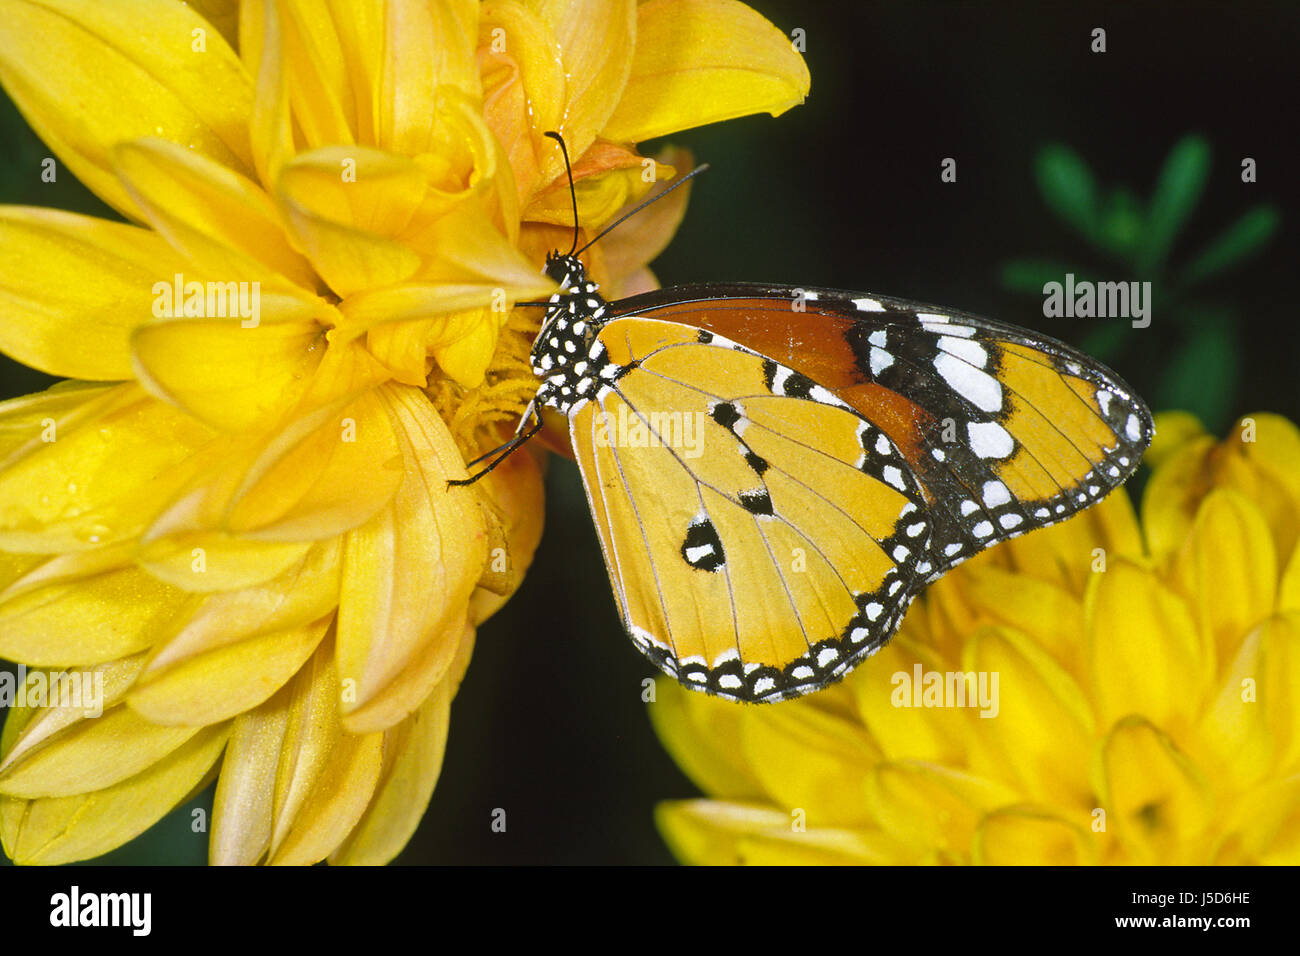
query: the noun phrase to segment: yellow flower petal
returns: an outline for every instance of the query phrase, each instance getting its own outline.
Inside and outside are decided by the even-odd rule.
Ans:
[[[808,825],[819,827],[861,826],[871,822],[871,815],[861,796],[869,766],[880,756],[872,740],[858,725],[819,708],[815,700],[807,699],[755,711],[741,725],[742,750],[756,777],[779,808],[806,810]]]
[[[1281,416],[1261,413],[1240,419],[1224,443],[1233,454],[1228,456],[1220,482],[1242,492],[1264,515],[1272,532],[1279,554],[1288,554],[1300,539],[1300,429]],[[1241,462],[1246,467],[1232,467]],[[1247,429],[1247,421],[1254,423]],[[1253,441],[1244,440],[1249,435]]]
[[[1190,530],[1199,501],[1209,489],[1209,460],[1215,446],[1213,438],[1206,436],[1188,441],[1169,454],[1147,483],[1142,500],[1142,523],[1149,549],[1157,557],[1167,556],[1179,548]]]
[[[966,645],[961,672],[983,677],[992,705],[979,708],[975,732],[983,746],[972,750],[969,765],[975,773],[1012,783],[1016,789],[1034,799],[1066,807],[1090,808],[1091,792],[1087,765],[1078,755],[1089,752],[1096,731],[1087,698],[1071,674],[1036,641],[1012,629],[998,627],[978,629]]]
[[[545,510],[542,472],[535,457],[527,452],[512,455],[474,485],[480,495],[490,536],[488,559],[471,602],[471,622],[477,626],[497,611],[522,583],[542,536]]]
[[[41,138],[54,149],[77,177],[103,199],[131,218],[139,213],[111,170],[110,147],[143,136],[161,136],[249,175],[253,167],[248,137],[248,118],[252,105],[252,87],[240,61],[222,36],[186,5],[162,0],[127,0],[108,6],[88,0],[3,0],[0,4],[0,81]],[[195,30],[202,31],[203,51],[195,51]]]
[[[441,684],[416,712],[384,734],[384,764],[374,796],[364,815],[343,844],[329,858],[331,865],[384,865],[397,856],[414,833],[429,803],[441,770],[448,731],[452,689]]]
[[[1300,610],[1300,542],[1298,542],[1291,555],[1279,584],[1277,602],[1279,610]]]
[[[175,617],[185,613],[194,605],[193,597],[156,579],[133,564],[122,548],[72,553],[55,557],[0,593],[0,656],[39,666],[103,663],[145,649],[165,635]]]
[[[357,291],[396,284],[412,276],[419,264],[419,255],[399,239],[427,197],[428,185],[425,173],[414,161],[382,151],[358,147],[325,147],[297,156],[282,168],[276,191],[296,239],[322,277],[337,294],[345,297]]]
[[[260,4],[246,5],[245,21],[255,16],[259,22],[249,29],[268,30],[273,35],[278,34],[283,45],[280,52],[293,120],[309,148],[327,144],[345,144],[354,142],[357,110],[374,108],[366,96],[354,96],[338,26],[330,14],[329,5],[299,0],[280,0],[270,12]],[[266,23],[266,17],[279,14],[275,23]]]
[[[1254,442],[1241,442],[1242,453],[1256,465],[1285,487],[1294,501],[1300,505],[1300,430],[1291,422],[1280,415],[1261,413],[1247,417],[1254,420]],[[1237,423],[1238,435],[1242,432],[1243,419]]]
[[[19,361],[53,375],[96,380],[126,379],[132,377],[129,347],[129,331],[152,316],[154,283],[183,269],[183,259],[157,235],[137,227],[63,212],[0,206],[0,349]]]
[[[1270,528],[1250,500],[1229,489],[1215,489],[1201,502],[1191,531],[1173,565],[1173,584],[1186,598],[1200,627],[1214,638],[1218,660],[1230,660],[1243,636],[1273,612],[1278,569]]]
[[[450,625],[431,640],[424,642],[408,660],[402,670],[378,694],[346,713],[342,723],[346,731],[353,734],[370,733],[389,729],[417,710],[435,688],[449,681],[457,685],[467,666],[474,645],[475,631],[467,618],[458,626]],[[350,695],[344,695],[345,706],[353,701]]]
[[[542,18],[546,20],[559,47],[566,78],[565,109],[560,128],[572,157],[582,156],[615,112],[634,64],[640,60],[641,44],[637,41],[638,10],[635,0],[544,0],[538,5]],[[554,155],[550,161],[543,160],[544,182],[553,179],[563,171],[563,158]]]
[[[6,762],[0,770],[0,794],[29,799],[44,797],[65,797],[113,786],[159,762],[195,735],[196,727],[164,727],[149,723],[126,707],[119,705],[108,710],[98,719],[81,721],[59,732],[38,749],[26,752],[12,763]]]
[[[150,137],[120,145],[112,151],[113,165],[153,227],[206,273],[229,280],[253,281],[266,278],[265,272],[272,271],[309,290],[314,290],[318,280],[308,260],[290,246],[280,216],[267,193],[254,181],[210,159],[171,142]],[[172,274],[155,268],[154,278],[170,282]]]
[[[290,75],[293,63],[288,52],[292,29],[283,21],[280,3],[275,0],[242,0],[239,22],[239,53],[255,85],[248,123],[249,147],[257,173],[263,185],[269,188],[278,180],[280,169],[294,154],[293,118],[291,108]]]
[[[88,719],[96,718],[123,698],[144,664],[144,655],[137,655],[88,668],[43,672],[45,684],[33,679],[30,670],[25,685],[28,692],[25,706],[15,706],[5,725],[5,732],[0,741],[0,771],[6,768],[62,731]],[[38,700],[31,695],[39,688],[42,695]]]
[[[688,182],[663,199],[659,199],[605,237],[600,244],[608,271],[620,280],[607,293],[612,299],[634,294],[627,286],[627,279],[652,262],[664,250],[684,219],[693,182]],[[684,172],[695,166],[692,154],[685,149],[667,148],[654,157],[656,164]],[[640,199],[645,202],[673,185],[674,178],[657,180]]]
[[[1207,766],[1218,768],[1228,779],[1251,784],[1261,779],[1272,766],[1274,749],[1271,728],[1259,696],[1266,663],[1261,651],[1264,628],[1260,627],[1246,636],[1233,656],[1229,657],[1215,696],[1210,702],[1201,720],[1201,737],[1193,741],[1194,757]],[[1270,688],[1270,696],[1277,693],[1277,688]]]
[[[165,670],[217,647],[256,636],[310,625],[337,607],[341,552],[340,542],[336,539],[314,545],[302,559],[280,576],[257,586],[206,595],[193,613],[177,623],[177,628],[149,657],[149,670]]]
[[[756,801],[764,797],[764,788],[741,753],[741,730],[747,715],[744,709],[683,689],[674,681],[661,677],[654,682],[655,699],[647,708],[651,723],[662,744],[683,772],[702,790],[725,800]]]
[[[489,0],[481,5],[478,40],[484,96],[483,117],[503,147],[517,187],[521,203],[529,200],[543,181],[543,156],[549,173],[555,171],[548,161],[556,146],[542,134],[560,128],[565,88],[565,71],[559,48],[546,22],[530,8],[513,0]]]
[[[249,466],[238,491],[224,507],[219,526],[241,535],[264,540],[320,540],[363,525],[391,500],[402,479],[401,447],[391,422],[376,394],[367,391],[342,408],[332,405],[302,417],[274,436]],[[359,489],[354,478],[364,472],[369,478]]]
[[[961,710],[951,710],[941,713],[920,707],[898,706],[905,701],[911,703],[915,669],[919,665],[923,672],[948,670],[947,666],[931,648],[899,635],[850,683],[862,721],[885,759],[916,759],[943,763],[961,760],[978,742],[974,739],[977,727],[972,727],[968,714]]]
[[[973,862],[982,865],[1034,865],[1057,866],[1095,864],[1100,858],[1099,837],[1051,811],[1026,807],[998,809],[985,817],[976,831],[972,853]]]
[[[212,865],[254,865],[263,857],[271,841],[277,773],[289,720],[290,703],[293,698],[291,687],[286,686],[259,707],[248,711],[233,720],[214,800],[212,829],[209,845],[209,858]]]
[[[136,385],[109,388],[57,386],[44,393],[0,404],[0,548],[51,553],[91,549],[134,537],[189,476],[183,466],[189,457],[212,442],[213,432],[169,406],[148,398]]]
[[[757,865],[801,864],[806,865],[860,865],[904,862],[905,850],[881,833],[814,827],[795,831],[792,816],[765,807],[711,800],[663,802],[657,806],[655,814],[657,826],[674,855],[683,862],[718,865],[750,864]]]
[[[416,708],[450,665],[461,637],[469,601],[486,559],[486,533],[476,497],[470,488],[446,486],[447,479],[465,476],[464,464],[446,426],[421,392],[403,387],[387,387],[380,392],[403,445],[405,477],[393,501],[368,524],[348,535],[345,551],[338,631],[338,665],[341,678],[353,681],[354,699],[343,701],[344,714],[356,713],[386,690],[412,661],[434,655],[419,671],[424,690],[412,699],[409,687],[404,693],[405,714]]]
[[[238,37],[239,0],[187,0],[187,4],[218,30],[233,48],[237,45]]]
[[[963,577],[966,594],[982,614],[1031,636],[1063,665],[1072,666],[1081,660],[1083,655],[1083,607],[1075,592],[1024,574],[1009,571],[991,564],[971,565]],[[1086,552],[1079,557],[1086,560]]]
[[[440,348],[461,336],[453,336],[441,342],[443,334],[453,325],[458,331],[464,329],[467,319],[482,321],[484,307],[499,301],[503,303],[551,294],[556,286],[527,265],[521,267],[516,263],[504,264],[514,273],[506,276],[406,284],[357,294],[348,298],[340,306],[346,322],[340,332],[355,333],[366,332],[383,323],[410,323],[431,320],[421,329],[427,345],[430,339]],[[389,358],[393,346],[380,340],[376,346],[380,358]],[[409,372],[413,371],[405,361],[397,363]],[[491,321],[498,322],[495,309]]]
[[[1189,412],[1177,411],[1167,411],[1154,414],[1155,431],[1150,446],[1143,456],[1143,463],[1153,469],[1158,468],[1183,446],[1193,441],[1206,437],[1207,433],[1198,418]]]
[[[137,554],[137,562],[154,577],[183,591],[203,593],[256,586],[279,576],[301,560],[311,547],[313,542],[264,542],[250,540],[218,531],[180,531],[155,538],[144,538]]]
[[[478,4],[470,0],[430,3],[425,0],[393,0],[385,4],[383,62],[378,78],[375,143],[382,148],[411,156],[430,151],[437,135],[436,124],[429,121],[448,92],[446,83],[476,97],[479,93],[478,74],[473,61],[473,41],[477,35]]]
[[[288,719],[276,774],[273,823],[268,862],[287,865],[300,865],[318,862],[335,849],[362,814],[378,781],[382,757],[382,734],[357,735],[344,733],[338,720],[340,690],[328,644],[323,644],[292,684]]]
[[[344,733],[337,739],[315,783],[316,793],[303,808],[290,830],[268,858],[270,865],[308,865],[324,859],[334,850],[362,816],[377,786],[382,762],[383,734],[353,735]]]
[[[872,768],[867,779],[866,796],[880,829],[906,843],[931,849],[938,854],[960,854],[968,851],[977,825],[987,810],[1016,801],[1016,792],[1002,784],[938,765],[908,762],[882,762]]]
[[[223,724],[198,731],[188,741],[160,761],[132,777],[105,789],[63,797],[28,801],[0,797],[0,833],[6,853],[17,863],[55,865],[95,857],[118,847],[144,831],[187,797],[213,766],[225,745],[228,727]]]
[[[1300,766],[1300,613],[1292,612],[1273,616],[1247,636],[1221,683],[1219,694],[1203,718],[1202,735],[1237,782],[1253,781],[1274,770],[1292,771]]]
[[[236,433],[263,423],[280,414],[302,394],[325,349],[322,327],[312,318],[278,320],[267,317],[254,327],[245,327],[242,319],[177,318],[155,321],[137,329],[131,339],[138,377],[151,393],[174,404],[215,428]],[[263,299],[263,306],[279,307]]]
[[[1232,863],[1294,866],[1300,863],[1300,774],[1284,779],[1245,794],[1230,825],[1232,830],[1241,832],[1237,846],[1243,857],[1221,861]]]
[[[674,175],[674,169],[659,166],[654,160],[642,157],[630,148],[597,140],[573,165],[574,186],[579,212],[579,221],[590,229],[611,221],[620,210],[643,199],[656,181],[668,179]],[[562,176],[541,191],[525,209],[524,216],[531,222],[551,223],[572,229],[573,219],[572,200],[567,176]]]
[[[483,383],[484,377],[495,352],[499,328],[492,317],[472,323],[469,333],[443,345],[434,346],[430,351],[444,374],[466,388],[477,388]]]
[[[689,128],[764,111],[775,116],[802,102],[811,87],[808,70],[789,38],[758,13],[736,0],[650,0],[637,6],[636,48],[627,84],[617,108],[600,135],[612,141],[634,143]]]
[[[306,626],[263,634],[224,644],[193,654],[166,668],[151,665],[141,676],[128,697],[128,705],[135,712],[151,722],[165,725],[199,726],[221,722],[260,705],[293,677],[319,644],[334,619],[332,615]]]
[[[1206,849],[1203,836],[1213,817],[1213,806],[1206,780],[1190,759],[1176,747],[1172,740],[1149,722],[1136,716],[1121,720],[1105,738],[1094,768],[1094,782],[1107,814],[1107,827],[1125,844],[1136,860],[1154,863],[1190,862]]]
[[[1126,561],[1112,561],[1106,572],[1096,575],[1085,600],[1086,636],[1099,718],[1107,726],[1126,714],[1143,714],[1161,727],[1185,728],[1204,700],[1213,674],[1213,648],[1198,629],[1188,606],[1153,574]]]

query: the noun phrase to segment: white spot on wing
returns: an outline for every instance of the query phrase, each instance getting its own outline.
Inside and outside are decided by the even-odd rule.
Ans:
[[[694,564],[699,562],[709,555],[713,554],[713,546],[711,544],[707,544],[685,549],[688,561]]]
[[[983,487],[983,500],[986,506],[994,507],[1011,502],[1011,495],[1006,485],[1000,481],[994,480],[985,483]]]
[[[883,305],[877,300],[867,297],[852,299],[853,304],[858,310],[867,311],[881,312],[885,311]]]
[[[970,422],[967,427],[970,446],[977,456],[984,459],[1000,459],[1008,457],[1014,449],[1014,440],[1004,427],[995,422]]]
[[[890,366],[894,363],[894,358],[892,354],[878,347],[873,346],[870,350],[869,357],[870,366],[873,376],[878,376],[882,371]]]
[[[988,360],[988,355],[984,347],[971,339],[961,338],[944,335],[938,339],[938,346],[946,352],[966,361],[979,368],[985,368]]]
[[[1141,437],[1141,428],[1139,420],[1135,414],[1130,414],[1127,419],[1125,427],[1125,433],[1127,438],[1131,441],[1138,441]]]
[[[846,407],[842,401],[837,398],[834,394],[822,386],[814,384],[809,390],[809,396],[814,400],[820,403],[830,405],[841,407]]]
[[[934,367],[953,390],[980,409],[987,412],[996,412],[1002,408],[1002,388],[999,382],[985,372],[944,351],[934,359]]]

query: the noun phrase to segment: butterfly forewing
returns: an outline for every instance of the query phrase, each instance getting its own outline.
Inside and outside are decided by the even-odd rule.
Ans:
[[[733,337],[823,386],[887,433],[902,451],[923,485],[935,528],[930,578],[995,542],[1059,521],[1097,501],[1132,474],[1153,433],[1149,412],[1120,379],[1091,358],[1054,339],[964,313],[897,299],[831,290],[793,290],[738,284],[664,289],[617,303],[616,315],[688,321],[715,334]]]

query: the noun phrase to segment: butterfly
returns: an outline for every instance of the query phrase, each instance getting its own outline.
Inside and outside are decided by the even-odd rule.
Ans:
[[[568,417],[569,435],[623,622],[634,644],[656,666],[688,687],[739,702],[773,702],[808,694],[838,680],[889,641],[917,593],[952,567],[999,542],[1063,520],[1099,501],[1134,472],[1154,433],[1150,412],[1117,375],[1090,357],[1048,336],[958,311],[880,295],[746,283],[677,285],[609,303],[587,274],[575,236],[574,250],[549,254],[544,270],[560,287],[548,300],[530,360],[541,385],[506,453],[542,428],[541,407],[552,408]]]

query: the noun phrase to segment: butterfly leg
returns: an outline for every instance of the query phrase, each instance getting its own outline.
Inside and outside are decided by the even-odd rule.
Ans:
[[[460,486],[472,484],[490,472],[519,447],[535,435],[543,426],[543,419],[535,402],[532,402],[521,419],[520,425],[515,434],[509,441],[466,464],[470,468],[479,463],[490,458],[494,459],[486,467],[464,479],[453,479],[447,481],[448,486]],[[525,432],[524,426],[531,414],[533,421]]]

